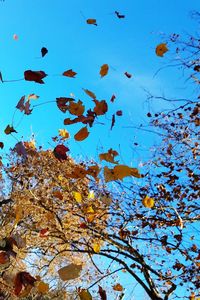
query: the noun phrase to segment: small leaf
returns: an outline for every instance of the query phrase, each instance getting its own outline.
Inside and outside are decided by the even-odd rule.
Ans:
[[[108,106],[106,101],[104,100],[99,101],[97,100],[92,100],[95,102],[96,106],[94,107],[94,111],[96,114],[97,115],[104,115],[108,110]]]
[[[101,66],[100,73],[101,77],[103,77],[107,75],[109,68],[108,64],[105,64]]]
[[[120,14],[118,11],[115,11],[115,13],[119,19],[124,18],[125,18],[125,15]]]
[[[99,253],[101,249],[100,248],[100,244],[99,243],[95,243],[94,242],[93,247],[94,252]]]
[[[64,140],[71,138],[70,137],[70,136],[69,132],[65,129],[59,129],[59,136],[61,136],[63,141]]]
[[[54,193],[52,193],[54,197],[59,199],[62,200],[63,200],[63,194],[58,190],[54,191],[52,192]]]
[[[87,89],[83,89],[85,93],[93,99],[96,99],[96,95],[94,93]]]
[[[42,281],[39,281],[37,285],[37,288],[38,292],[44,294],[48,292],[49,290],[49,285],[46,283]]]
[[[82,203],[82,195],[78,192],[73,192],[73,195],[77,203]]]
[[[106,292],[100,285],[99,288],[98,292],[101,298],[101,300],[107,300],[107,297]]]
[[[72,102],[72,100],[69,105],[69,109],[68,109],[69,111],[72,115],[81,116],[83,115],[85,108],[85,107],[86,106],[82,105],[82,101],[79,100],[76,104],[76,102]]]
[[[86,139],[89,135],[89,133],[87,127],[84,127],[80,129],[74,136],[75,140],[78,141],[82,141]]]
[[[17,131],[12,127],[14,126],[7,125],[7,126],[4,131],[6,135],[7,134],[8,135],[12,133],[17,133]]]
[[[117,116],[122,116],[122,114],[123,114],[121,110],[118,110],[116,113]]]
[[[24,72],[24,79],[27,81],[32,81],[42,84],[44,84],[44,81],[42,79],[46,77],[48,75],[43,71],[34,71],[28,70]]]
[[[14,34],[13,37],[13,39],[17,41],[19,39],[17,34]]]
[[[146,195],[142,201],[142,203],[145,207],[150,208],[152,208],[153,207],[155,202],[153,198],[150,198],[150,197]]]
[[[56,102],[59,109],[64,113],[68,110],[69,107],[70,106],[66,104],[69,103],[72,101],[74,101],[74,99],[72,98],[62,97],[58,97],[60,98],[56,98]]]
[[[113,94],[110,100],[113,104],[114,100],[115,102],[116,96]]]
[[[68,70],[62,73],[64,74],[61,75],[68,77],[75,78],[75,74],[76,75],[78,74],[71,69]]]
[[[77,265],[72,263],[72,264],[69,265],[62,268],[58,270],[59,278],[60,276],[61,280],[65,281],[75,279],[79,277],[80,275],[80,273],[82,269],[82,265]]]
[[[41,54],[43,58],[48,52],[48,49],[46,47],[42,47],[41,50]]]
[[[98,26],[97,25],[96,19],[88,19],[86,20],[87,24],[92,25]]]
[[[131,78],[132,76],[133,75],[127,72],[124,73],[124,74],[127,78]]]
[[[3,79],[1,71],[0,74],[0,80],[3,84]]]
[[[163,56],[168,50],[166,43],[162,43],[157,46],[155,51],[157,56],[163,57]]]
[[[123,291],[123,288],[121,284],[117,283],[117,284],[113,286],[113,290],[117,291],[121,291],[119,292]]]

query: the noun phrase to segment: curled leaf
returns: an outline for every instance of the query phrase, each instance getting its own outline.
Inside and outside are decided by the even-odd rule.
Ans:
[[[48,52],[48,49],[46,47],[42,47],[41,50],[41,54],[43,58]]]
[[[7,125],[7,126],[4,131],[4,133],[8,135],[12,133],[17,133],[17,131],[12,127],[14,126]]]
[[[116,158],[114,157],[118,155],[118,152],[114,150],[111,149],[113,148],[109,149],[107,153],[105,153],[99,154],[99,159],[101,160],[105,160],[105,161],[117,164],[119,162],[114,160]]]
[[[163,56],[168,50],[166,43],[162,43],[157,46],[155,51],[157,56],[163,57]]]
[[[69,111],[72,115],[81,116],[83,115],[85,108],[85,106],[81,103],[83,102],[79,100],[77,103],[72,101],[70,102],[69,107]]]
[[[93,99],[96,99],[96,95],[91,91],[87,89],[83,89],[85,93]]]
[[[82,141],[86,139],[88,137],[89,133],[87,127],[84,127],[80,129],[74,136],[75,140],[78,141]]]

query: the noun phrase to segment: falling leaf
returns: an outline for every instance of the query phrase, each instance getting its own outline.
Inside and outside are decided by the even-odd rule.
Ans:
[[[54,148],[53,152],[56,158],[60,160],[66,160],[67,158],[66,152],[70,151],[69,150],[69,148],[61,144],[62,145],[58,145]]]
[[[75,78],[75,77],[77,73],[75,72],[71,69],[68,70],[62,73],[64,74],[61,75],[68,77]]]
[[[28,102],[30,100],[36,100],[40,97],[38,95],[34,94],[29,94],[27,97]]]
[[[19,39],[17,34],[14,34],[13,37],[13,39],[17,41]]]
[[[119,19],[124,18],[125,18],[125,15],[120,14],[118,11],[115,11],[115,13]]]
[[[115,102],[116,96],[113,94],[110,100],[113,104],[114,100]]]
[[[101,77],[103,77],[107,75],[109,68],[108,64],[104,64],[101,66],[100,73]]]
[[[133,75],[127,72],[124,73],[126,77],[131,78],[132,76]]]
[[[0,74],[0,80],[3,84],[3,79],[1,71]]]
[[[98,165],[93,165],[95,166],[89,166],[87,170],[87,174],[95,178],[96,180],[97,178],[97,177],[100,171],[100,169]]]
[[[113,168],[114,169],[109,169],[108,167],[104,167],[104,177],[106,182],[112,181],[115,180],[123,180],[124,177],[132,176],[138,178],[142,177],[141,176],[136,168],[131,168],[125,165],[118,165]]]
[[[97,25],[96,19],[88,19],[86,20],[87,24],[92,25],[98,26]]]
[[[99,159],[101,160],[105,160],[105,161],[117,164],[119,162],[114,160],[115,158],[115,156],[119,155],[117,151],[113,150],[112,149],[112,148],[108,150],[108,152],[100,154],[99,155]]]
[[[77,141],[82,141],[86,139],[89,135],[89,133],[87,127],[85,127],[81,128],[74,136],[74,139]]]
[[[25,147],[23,143],[22,142],[18,142],[13,149],[18,155],[23,156],[23,158],[26,158],[27,156],[27,152]]]
[[[111,131],[113,127],[114,127],[115,123],[115,114],[112,115],[111,128],[110,127]]]
[[[100,248],[100,244],[98,243],[94,243],[92,247],[94,251],[94,252],[99,253],[101,249]]]
[[[66,104],[69,103],[72,101],[74,101],[74,100],[73,98],[63,97],[58,97],[60,98],[56,98],[56,103],[59,109],[64,113],[68,110],[69,106],[69,105]]]
[[[69,109],[68,109],[69,111],[72,115],[81,116],[83,115],[85,108],[85,107],[86,106],[82,105],[82,101],[79,100],[76,104],[76,102],[72,102],[72,100],[69,105]]]
[[[4,147],[4,143],[2,142],[0,142],[0,149],[3,149]]]
[[[83,89],[85,93],[93,99],[96,99],[96,95],[94,93],[87,89]]]
[[[146,195],[142,201],[142,203],[145,207],[150,208],[152,208],[153,207],[155,202],[153,198],[150,198],[150,197]]]
[[[77,203],[82,203],[82,195],[78,192],[73,192],[73,195]]]
[[[116,113],[117,116],[122,116],[122,111],[120,110],[119,109]]]
[[[39,281],[37,284],[37,288],[38,292],[44,294],[48,292],[49,290],[49,284],[46,283],[42,281]]]
[[[104,115],[108,110],[108,106],[105,100],[97,101],[99,100],[93,100],[95,103],[94,111],[96,114],[97,115]]]
[[[43,71],[34,71],[28,70],[24,72],[24,79],[27,81],[32,81],[42,84],[44,84],[44,81],[42,79],[46,77],[48,75]]]
[[[41,54],[43,58],[48,52],[48,49],[46,47],[42,47],[41,50]]]
[[[121,284],[117,283],[117,284],[113,286],[113,290],[117,291],[121,291],[119,292],[123,291],[123,288]]]
[[[69,139],[70,135],[68,131],[65,129],[59,129],[59,136],[63,137],[62,138],[62,140],[64,140]]]
[[[101,300],[107,300],[107,297],[106,292],[100,285],[99,288],[98,292],[101,298]]]
[[[83,289],[78,293],[80,300],[92,300],[92,297],[88,290],[84,289]]]
[[[168,50],[166,43],[162,43],[157,46],[155,51],[157,56],[163,57],[163,56]]]
[[[7,134],[8,135],[12,133],[17,133],[17,131],[12,127],[14,126],[7,125],[7,126],[4,131],[6,135]]]
[[[61,280],[65,281],[75,279],[79,277],[80,275],[80,273],[82,269],[82,265],[77,265],[72,263],[72,264],[69,265],[62,268],[58,270],[59,278],[60,276]]]

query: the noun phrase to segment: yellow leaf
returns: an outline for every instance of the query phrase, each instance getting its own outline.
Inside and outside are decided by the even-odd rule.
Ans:
[[[88,206],[85,211],[85,213],[94,213],[94,208],[93,210],[92,206]]]
[[[150,208],[152,208],[154,205],[154,199],[149,197],[150,196],[145,196],[145,197],[142,201],[142,203],[145,207]]]
[[[96,95],[94,93],[87,89],[83,89],[87,95],[91,97],[92,99],[96,99]]]
[[[95,214],[90,214],[87,218],[87,222],[91,223],[92,222],[93,222],[95,218]]]
[[[65,129],[59,129],[59,134],[62,138],[64,140],[69,138],[70,136],[69,132]]]
[[[89,200],[93,200],[95,197],[94,191],[90,190],[92,191],[89,191],[88,198]]]
[[[87,129],[87,127],[84,127],[80,129],[74,136],[75,140],[78,141],[82,141],[88,137],[89,133]]]
[[[85,108],[85,107],[86,106],[82,105],[82,101],[79,100],[77,103],[72,101],[71,101],[69,105],[69,109],[68,109],[69,111],[72,115],[81,116],[83,115]]]
[[[113,290],[118,291],[123,291],[123,286],[122,288],[121,284],[117,283],[117,284],[113,286]]]
[[[58,178],[59,181],[63,181],[64,177],[61,175],[59,175]]]
[[[73,195],[75,199],[77,202],[78,203],[82,203],[82,195],[78,192],[73,192]]]
[[[110,149],[109,149],[107,153],[105,153],[99,154],[100,161],[101,160],[105,160],[105,161],[117,164],[119,162],[114,160],[115,156],[117,156],[118,154],[118,152],[114,150]]]
[[[79,295],[80,300],[92,300],[92,297],[88,290],[84,289],[83,289],[79,292],[78,296]]]
[[[101,66],[100,73],[101,77],[105,77],[103,76],[107,75],[109,68],[108,64],[105,64]]]
[[[93,247],[94,252],[99,253],[100,251],[100,244],[99,243],[95,243],[94,242]]]
[[[157,56],[163,57],[163,56],[168,50],[167,45],[166,47],[166,43],[162,43],[157,46],[155,51]]]
[[[39,293],[44,293],[44,294],[48,292],[49,290],[49,285],[48,284],[43,282],[44,281],[39,281],[37,285],[37,289]]]
[[[79,277],[80,275],[80,273],[82,269],[82,265],[77,265],[72,263],[72,264],[69,265],[62,268],[58,270],[59,278],[60,276],[61,280],[65,281],[75,279]]]
[[[96,19],[88,19],[86,20],[87,24],[94,25],[96,25],[97,27]]]

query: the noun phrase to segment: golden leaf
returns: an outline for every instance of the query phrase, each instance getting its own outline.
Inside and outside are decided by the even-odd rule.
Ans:
[[[149,196],[146,195],[142,201],[142,204],[146,207],[148,208],[152,208],[154,205],[154,199],[149,197]]]
[[[48,284],[43,282],[44,281],[39,281],[37,284],[37,288],[38,292],[44,294],[48,292],[49,290],[49,285]]]
[[[22,218],[23,220],[23,211],[22,207],[18,205],[16,208],[15,221],[15,225],[17,225]]]
[[[92,297],[88,290],[84,289],[83,289],[79,292],[78,296],[79,295],[80,300],[92,300]]]
[[[78,141],[82,141],[88,137],[89,133],[86,126],[82,128],[74,135],[75,140]]]
[[[85,107],[86,106],[82,105],[82,101],[79,100],[77,103],[72,101],[71,101],[69,105],[69,109],[68,109],[69,111],[72,115],[81,116],[83,115],[85,108]]]
[[[62,138],[64,140],[69,138],[70,136],[69,132],[65,129],[59,129],[59,134]]]
[[[94,214],[90,214],[87,218],[87,222],[90,223],[94,221],[96,215]]]
[[[78,192],[73,192],[73,195],[77,203],[82,203],[82,195]]]
[[[138,169],[129,167],[125,165],[118,165],[111,169],[110,169],[107,167],[104,168],[104,177],[106,182],[112,181],[115,180],[123,180],[124,177],[133,176],[139,178],[142,176],[139,173]]]
[[[123,291],[123,288],[121,284],[117,283],[117,284],[113,286],[113,290],[118,291]]]
[[[99,243],[95,243],[94,242],[93,247],[94,252],[99,253],[100,251],[100,244]]]
[[[100,73],[101,77],[103,77],[107,75],[109,68],[108,64],[104,64],[101,66]]]
[[[79,277],[80,275],[80,273],[82,269],[82,265],[77,265],[72,263],[72,264],[69,265],[62,268],[58,270],[59,278],[60,276],[61,280],[65,281],[75,279]]]
[[[156,55],[162,57],[163,57],[163,56],[168,50],[167,45],[166,47],[166,43],[162,43],[157,46],[155,52],[156,50]]]

